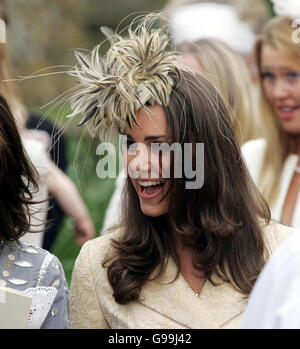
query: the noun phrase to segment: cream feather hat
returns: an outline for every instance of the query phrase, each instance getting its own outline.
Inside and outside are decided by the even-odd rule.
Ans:
[[[137,111],[141,108],[148,110],[147,106],[156,103],[167,107],[174,82],[174,74],[180,77],[181,73],[177,63],[177,52],[168,50],[169,40],[168,34],[164,28],[154,29],[153,24],[158,17],[158,14],[149,14],[139,23],[136,29],[132,31],[132,24],[128,29],[128,36],[124,37],[111,33],[107,29],[102,30],[112,45],[103,57],[100,53],[100,45],[97,45],[87,56],[75,51],[77,65],[68,73],[78,79],[78,85],[75,92],[71,96],[70,101],[72,112],[69,116],[70,118],[80,113],[83,117],[78,125],[86,125],[93,136],[99,135],[101,140],[107,139],[134,122],[137,122],[135,116]]]

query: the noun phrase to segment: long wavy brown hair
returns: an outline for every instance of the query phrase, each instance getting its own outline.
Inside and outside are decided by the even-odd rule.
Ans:
[[[27,155],[23,147],[19,133],[14,119],[4,98],[0,94],[0,219],[1,223],[0,240],[6,241],[11,240],[15,241],[30,230],[30,218],[32,214],[28,206],[38,203],[32,200],[32,193],[38,189],[37,182],[37,173]]]
[[[168,214],[155,218],[144,215],[140,208],[139,198],[129,177],[125,189],[124,222],[121,227],[123,234],[118,240],[111,241],[116,251],[114,257],[104,261],[103,266],[107,267],[108,279],[113,289],[113,295],[117,303],[124,304],[139,298],[142,287],[150,277],[159,277],[164,271],[168,258],[173,258],[177,266],[177,277],[180,271],[180,263],[172,237],[174,233],[179,237],[182,243],[193,251],[193,263],[195,268],[204,272],[206,278],[212,282],[212,275],[214,271],[223,281],[231,282],[233,286],[245,295],[249,294],[255,281],[265,262],[267,255],[263,235],[263,223],[268,223],[270,219],[270,210],[253,183],[244,163],[231,121],[231,113],[214,87],[204,78],[188,72],[183,72],[181,80],[174,76],[175,85],[172,91],[168,107],[164,108],[167,119],[170,136],[173,142],[188,143],[204,143],[204,185],[199,189],[185,189],[186,178],[171,178]],[[195,152],[192,160],[195,162]],[[153,276],[154,271],[158,272]]]

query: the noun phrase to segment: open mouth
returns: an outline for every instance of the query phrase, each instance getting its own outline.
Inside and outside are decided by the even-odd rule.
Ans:
[[[156,181],[152,181],[154,180],[150,181],[138,181],[139,193],[139,195],[143,198],[147,199],[151,199],[159,195],[163,188],[165,183],[165,181],[160,181],[162,180]]]
[[[279,107],[278,109],[280,113],[283,118],[291,118],[294,114],[295,111],[299,109],[299,106],[295,106],[291,107]]]

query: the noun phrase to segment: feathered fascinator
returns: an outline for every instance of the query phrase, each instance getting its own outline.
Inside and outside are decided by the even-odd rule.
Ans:
[[[102,58],[100,54],[100,45],[96,46],[87,56],[75,51],[78,63],[69,73],[78,79],[78,87],[70,99],[72,111],[69,118],[81,113],[83,117],[78,125],[86,125],[93,136],[99,135],[101,140],[107,139],[116,134],[119,130],[136,123],[136,113],[141,107],[150,112],[147,106],[157,103],[167,107],[174,82],[172,77],[174,72],[180,79],[180,71],[176,65],[177,53],[167,49],[169,42],[168,34],[162,29],[153,29],[153,15],[147,15],[138,25],[136,29],[132,31],[132,24],[128,30],[128,38],[117,35],[104,28],[102,30],[112,46]]]
[[[274,11],[276,15],[287,16],[291,18],[292,19],[300,19],[300,0],[271,0],[273,3],[274,7]]]

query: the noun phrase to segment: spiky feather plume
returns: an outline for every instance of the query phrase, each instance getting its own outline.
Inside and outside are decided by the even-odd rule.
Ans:
[[[76,77],[79,83],[76,92],[72,94],[70,101],[73,113],[69,115],[70,118],[80,113],[83,117],[79,124],[87,126],[92,135],[99,135],[102,140],[106,139],[120,130],[137,122],[136,113],[141,107],[148,111],[147,105],[152,105],[156,103],[167,107],[174,82],[171,76],[173,72],[180,77],[180,71],[176,65],[177,53],[173,51],[168,51],[169,38],[163,29],[152,29],[153,16],[147,16],[138,26],[136,30],[128,29],[128,37],[124,38],[119,35],[115,35],[106,29],[102,30],[112,45],[104,56],[100,55],[100,45],[96,46],[87,56],[76,51],[77,65],[69,73]]]

